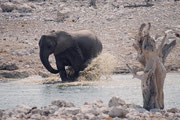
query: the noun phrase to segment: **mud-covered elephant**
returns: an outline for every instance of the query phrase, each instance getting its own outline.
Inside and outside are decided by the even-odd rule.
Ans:
[[[47,70],[52,73],[55,74],[59,73],[62,80],[62,82],[70,81],[74,81],[79,75],[79,71],[81,71],[85,69],[94,57],[95,58],[102,50],[102,44],[101,42],[94,33],[88,30],[80,30],[82,31],[70,32],[61,31],[57,32],[53,32],[48,35],[42,35],[39,42],[40,52],[40,58],[42,63]],[[56,62],[57,69],[54,69],[50,64],[48,59],[51,54],[55,54],[54,55]],[[73,69],[74,73],[71,77],[68,76],[66,71],[65,66],[69,66]]]

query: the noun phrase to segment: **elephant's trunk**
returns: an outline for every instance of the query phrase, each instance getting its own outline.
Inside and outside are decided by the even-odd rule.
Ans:
[[[42,63],[46,69],[50,72],[55,74],[59,73],[59,71],[54,69],[55,68],[52,68],[50,64],[48,58],[49,60],[49,55],[44,54],[41,50],[40,53],[40,58]]]

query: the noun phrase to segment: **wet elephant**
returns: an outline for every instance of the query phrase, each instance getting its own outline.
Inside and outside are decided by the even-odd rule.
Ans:
[[[51,34],[47,35],[42,35],[39,42],[40,52],[40,58],[42,63],[47,70],[52,73],[55,74],[59,73],[61,78],[63,82],[70,81],[74,81],[79,76],[79,72],[85,69],[91,61],[93,58],[97,57],[100,52],[101,54],[102,49],[102,45],[101,41],[99,41],[96,35],[92,32],[88,30],[80,30],[82,31],[70,32],[61,31],[57,32],[52,32]],[[54,55],[56,62],[57,69],[54,69],[50,64],[48,59],[51,54],[55,54]],[[65,66],[68,66],[72,68],[74,72],[73,76],[69,77],[66,71]]]

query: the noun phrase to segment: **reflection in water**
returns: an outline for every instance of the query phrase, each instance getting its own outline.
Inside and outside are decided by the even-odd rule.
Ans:
[[[31,106],[39,106],[37,107],[44,106],[50,104],[52,100],[59,99],[63,99],[72,102],[76,105],[82,105],[85,101],[92,102],[101,99],[107,104],[109,100],[110,100],[112,96],[119,96],[123,99],[128,103],[133,103],[137,104],[142,105],[141,85],[140,80],[134,79],[133,80],[131,75],[113,75],[112,80],[104,81],[98,81],[95,85],[79,86],[59,87],[55,86],[37,85],[26,85],[11,83],[0,83],[0,109],[3,109],[15,107],[18,104],[23,104]],[[176,107],[180,107],[180,74],[178,73],[169,73],[166,78],[164,91],[165,95],[165,107],[167,108]]]

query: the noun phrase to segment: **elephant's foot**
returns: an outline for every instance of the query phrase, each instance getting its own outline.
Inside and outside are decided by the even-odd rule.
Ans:
[[[60,82],[64,83],[68,82],[72,82],[76,81],[76,78],[72,76],[68,76],[66,79],[62,79],[62,81]]]
[[[68,79],[66,80],[59,81],[62,83],[67,83],[71,81]]]
[[[77,79],[78,78],[70,77],[69,76],[68,80],[62,82],[75,82]]]
[[[79,74],[74,74],[70,76],[68,76],[68,81],[71,82],[77,81],[77,79],[79,76]]]
[[[63,83],[63,81],[49,81],[47,82],[42,83],[44,84],[56,84]]]

